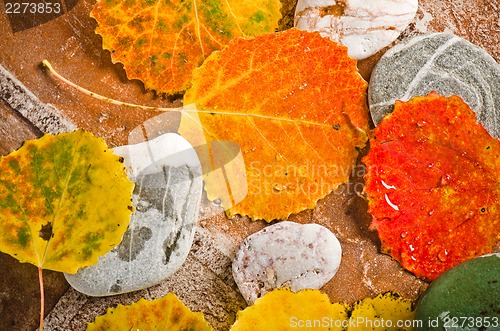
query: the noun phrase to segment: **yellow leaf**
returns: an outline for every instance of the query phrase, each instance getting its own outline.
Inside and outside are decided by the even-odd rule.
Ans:
[[[189,87],[192,71],[197,67],[215,50],[220,49],[235,37],[251,37],[274,31],[279,24],[281,3],[277,0],[203,0],[177,0],[171,1],[149,0],[98,0],[90,15],[98,21],[96,32],[103,37],[103,48],[110,50],[113,63],[122,62],[129,79],[138,79],[144,82],[146,88],[169,94],[182,91]]]
[[[374,298],[367,298],[355,304],[352,311],[347,330],[349,331],[388,330],[410,330],[413,322],[414,314],[411,307],[412,302],[397,295],[390,292],[380,294]]]
[[[257,299],[253,305],[242,311],[238,312],[236,321],[229,331],[262,331],[309,330],[343,330],[343,326],[347,325],[347,313],[345,305],[338,303],[331,304],[327,295],[322,293],[318,290],[307,289],[294,293],[288,288],[281,288],[272,291],[266,294],[261,298]]]
[[[130,182],[118,157],[110,151],[103,140],[83,131],[76,131],[55,136],[47,134],[39,139],[26,141],[20,149],[0,159],[0,250],[11,255],[22,262],[29,262],[41,268],[71,273],[75,273],[78,268],[96,263],[97,257],[107,252],[119,243],[128,225],[132,208],[131,198],[134,185]]]
[[[88,323],[87,331],[111,331],[138,330],[142,331],[155,330],[182,331],[208,331],[213,330],[205,321],[202,313],[194,313],[187,307],[173,294],[169,294],[159,299],[151,301],[141,299],[137,302],[127,306],[119,305],[115,308],[109,308],[105,315],[97,317],[94,323]]]
[[[362,160],[366,166],[365,187],[368,203],[368,212],[372,215],[371,229],[376,230],[381,241],[381,251],[388,253],[406,269],[418,277],[432,280],[458,264],[478,256],[491,253],[500,240],[500,140],[492,137],[484,127],[476,121],[476,113],[458,96],[444,97],[433,91],[426,96],[417,96],[406,102],[396,101],[393,111],[373,130],[369,153]]]

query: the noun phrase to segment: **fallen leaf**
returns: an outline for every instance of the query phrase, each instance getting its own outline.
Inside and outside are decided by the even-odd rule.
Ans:
[[[184,106],[189,109],[191,103],[197,111],[183,112],[179,131],[194,147],[219,141],[235,142],[242,150],[245,167],[239,170],[232,169],[231,177],[246,178],[248,185],[248,194],[241,202],[232,207],[235,203],[229,198],[216,195],[225,180],[204,178],[209,199],[221,198],[224,206],[230,216],[236,214],[247,215],[253,219],[286,219],[290,214],[314,207],[317,201],[347,181],[356,161],[358,149],[366,145],[368,126],[368,112],[366,104],[366,83],[360,76],[356,67],[356,61],[348,57],[346,48],[317,34],[291,29],[280,33],[263,35],[250,40],[237,38],[221,51],[213,53],[193,74],[193,86],[185,93]],[[239,188],[227,187],[231,191]]]
[[[105,315],[97,317],[94,323],[89,323],[87,327],[87,331],[96,331],[101,330],[105,331],[140,330],[157,330],[180,331],[190,330],[191,331],[208,331],[213,330],[205,321],[202,313],[197,312],[193,312],[187,307],[173,294],[171,292],[162,298],[151,301],[141,298],[139,301],[127,306],[119,304],[116,308],[109,308]]]
[[[107,252],[119,243],[129,223],[130,215],[132,211],[131,202],[133,183],[129,181],[119,158],[110,151],[103,140],[83,131],[75,131],[54,136],[47,134],[36,140],[26,141],[21,148],[0,159],[0,242],[0,251],[7,253],[22,262],[29,262],[41,268],[64,272],[75,273],[78,268],[96,263],[97,257]]]
[[[354,304],[350,316],[347,331],[361,331],[378,330],[382,331],[399,330],[412,330],[414,314],[412,307],[412,301],[401,297],[391,292],[380,294],[374,298],[366,298]]]
[[[242,311],[238,312],[236,321],[229,331],[247,331],[292,330],[302,329],[321,330],[344,330],[343,326],[347,325],[347,310],[344,304],[337,303],[331,304],[328,296],[318,290],[306,289],[294,293],[289,288],[285,287],[268,292],[262,297],[256,300],[254,304]]]
[[[133,0],[124,1],[116,0],[98,0],[90,15],[98,21],[96,32],[103,37],[103,48],[110,51],[113,63],[122,62],[129,79],[138,79],[144,82],[146,88],[169,94],[182,91],[189,87],[193,69],[199,66],[215,50],[220,49],[235,37],[252,37],[274,31],[279,24],[281,3],[277,0],[255,0],[199,1],[193,0],[159,1],[149,0],[145,1]]]
[[[394,112],[386,117],[373,132],[370,142],[370,151],[363,161],[366,165],[365,190],[368,196],[369,213],[373,216],[371,228],[377,230],[382,243],[382,250],[400,262],[402,266],[417,276],[433,280],[443,272],[460,263],[477,256],[492,252],[492,248],[500,238],[500,196],[499,182],[500,160],[500,141],[491,137],[481,125],[477,124],[474,112],[457,96],[446,98],[432,92],[428,97],[417,97],[405,103],[397,100]]]

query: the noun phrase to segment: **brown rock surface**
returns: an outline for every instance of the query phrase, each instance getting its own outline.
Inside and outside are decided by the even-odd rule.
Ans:
[[[138,104],[168,107],[181,106],[181,97],[168,99],[144,90],[142,83],[127,80],[122,67],[111,63],[109,53],[101,49],[101,38],[93,33],[96,23],[88,15],[95,1],[66,2],[67,13],[43,24],[13,32],[5,10],[5,2],[0,3],[0,64],[33,94],[28,93],[21,88],[6,90],[3,82],[0,88],[0,124],[0,153],[5,154],[19,147],[24,140],[40,136],[43,130],[52,132],[75,125],[103,137],[111,147],[126,143],[130,131],[157,113],[107,104],[91,98],[57,82],[40,67],[40,62],[46,58],[64,75],[78,84],[108,97]],[[70,289],[60,273],[45,272],[47,310],[46,330],[84,330],[86,324],[110,307],[120,303],[129,303],[141,297],[152,298],[161,296],[172,290],[192,309],[204,312],[209,323],[217,330],[227,330],[234,320],[236,312],[245,307],[245,302],[238,293],[231,275],[231,261],[240,242],[247,236],[265,226],[264,222],[250,222],[245,218],[235,217],[228,220],[217,206],[205,200],[200,213],[200,227],[190,254],[183,268],[163,283],[147,290],[108,298],[89,298]],[[337,275],[322,289],[332,300],[350,303],[367,296],[374,296],[381,292],[392,290],[407,298],[415,300],[427,285],[404,270],[388,256],[379,253],[380,244],[376,233],[367,230],[370,221],[366,201],[359,195],[362,190],[363,165],[359,162],[351,182],[319,201],[316,208],[291,216],[290,220],[302,223],[315,222],[328,227],[339,239],[343,248],[343,259]],[[496,60],[500,61],[500,25],[498,14],[500,7],[495,1],[421,0],[417,20],[405,32],[405,36],[432,31],[451,31],[486,49]],[[0,255],[0,311],[3,317],[0,321],[0,330],[32,330],[37,328],[39,297],[36,267],[19,263],[6,255]],[[372,68],[384,51],[358,63],[364,79],[368,79]],[[282,22],[282,26],[290,26],[290,14],[293,10],[293,0],[284,1],[283,11],[289,14]],[[31,106],[11,101],[13,92],[18,99],[33,101]]]

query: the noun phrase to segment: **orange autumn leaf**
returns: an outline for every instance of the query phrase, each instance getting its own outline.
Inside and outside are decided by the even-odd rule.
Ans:
[[[457,96],[446,98],[432,92],[428,97],[416,97],[408,102],[396,102],[395,111],[384,119],[373,132],[370,142],[371,149],[363,161],[367,167],[365,190],[368,196],[369,212],[373,217],[371,228],[377,230],[385,252],[389,253],[407,269],[416,275],[432,280],[451,267],[477,256],[489,253],[500,238],[500,191],[499,187],[500,155],[500,141],[491,137],[481,125],[476,123],[475,113]]]
[[[22,262],[28,262],[41,268],[71,273],[75,273],[79,268],[97,263],[99,256],[103,255],[119,243],[129,223],[132,210],[131,202],[134,185],[128,178],[119,157],[111,152],[103,139],[97,138],[91,133],[79,130],[69,133],[62,133],[54,136],[47,134],[38,139],[26,141],[20,149],[0,158],[0,251],[7,253]]]
[[[348,57],[346,48],[317,34],[291,29],[280,33],[264,35],[251,40],[235,39],[222,51],[213,53],[193,74],[193,86],[186,93],[184,99],[185,108],[194,103],[197,112],[183,112],[179,131],[194,146],[222,141],[235,142],[241,149],[245,165],[244,169],[232,171],[231,176],[246,179],[248,191],[244,199],[239,203],[230,197],[216,196],[221,179],[204,178],[209,199],[220,198],[229,215],[239,214],[248,216],[253,219],[286,219],[290,214],[314,207],[317,201],[347,181],[356,161],[358,149],[364,147],[367,140],[368,122],[366,99],[367,83],[361,78],[356,67],[356,61]],[[203,132],[198,137],[195,132]]]
[[[189,87],[192,71],[197,67],[215,50],[220,49],[234,37],[251,37],[274,31],[281,16],[279,0],[231,0],[225,1],[215,0],[205,1],[187,0],[163,1],[145,0],[98,0],[90,15],[98,21],[96,32],[103,37],[103,48],[111,52],[112,61],[123,63],[129,79],[138,79],[144,82],[146,88],[169,94],[182,91]]]

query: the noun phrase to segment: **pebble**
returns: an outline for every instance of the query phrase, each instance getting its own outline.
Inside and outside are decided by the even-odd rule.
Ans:
[[[423,321],[414,329],[419,330],[500,330],[499,316],[500,302],[500,253],[495,253],[478,257],[462,263],[446,271],[430,284],[417,303],[415,311],[415,321]]]
[[[251,235],[244,240],[237,253],[232,265],[234,279],[242,295],[249,305],[264,294],[277,288],[288,286],[292,291],[296,291],[307,288],[314,289],[319,289],[333,277],[339,268],[342,252],[340,244],[335,235],[329,229],[317,224],[308,224],[304,225],[288,221],[284,221],[267,227],[262,230]]]
[[[455,35],[444,33],[432,33],[411,38],[398,44],[385,53],[375,67],[371,75],[368,93],[370,112],[375,125],[378,125],[386,114],[392,112],[396,100],[408,101],[414,96],[426,96],[430,91],[435,91],[444,96],[458,95],[476,112],[477,118],[489,132],[494,137],[500,138],[500,66],[486,51]]]
[[[418,6],[418,0],[303,0],[299,0],[296,7],[294,23],[298,29],[310,31],[318,31],[323,37],[327,37],[347,47],[349,56],[358,60],[364,59],[376,53],[393,42],[414,19]]]
[[[130,224],[119,245],[103,256],[99,258],[99,262],[95,265],[80,269],[76,274],[64,274],[70,285],[78,291],[91,296],[105,296],[130,292],[146,288],[158,284],[177,271],[185,261],[192,245],[202,192],[201,166],[195,151],[187,141],[177,134],[167,133],[147,142],[114,148],[113,153],[123,157],[128,175],[136,184],[133,194],[133,204],[135,209],[131,217]]]

